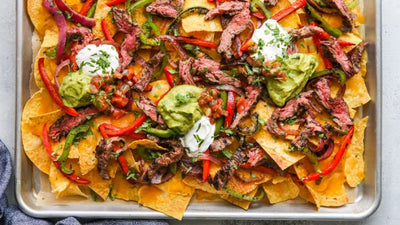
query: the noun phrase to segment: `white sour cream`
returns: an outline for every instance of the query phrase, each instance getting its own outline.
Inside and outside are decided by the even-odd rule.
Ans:
[[[92,44],[89,44],[77,53],[76,60],[77,64],[82,72],[88,75],[93,75],[91,76],[100,75],[110,75],[118,68],[119,64],[119,55],[117,51],[114,46],[110,45],[101,45],[97,46]]]
[[[185,136],[180,139],[183,146],[184,146],[188,156],[192,157],[196,157],[200,155],[205,152],[214,140],[215,125],[210,123],[209,118],[203,115],[200,120],[198,120]]]
[[[290,40],[290,36],[284,28],[275,20],[270,19],[265,21],[263,25],[259,28],[255,30],[253,34],[252,39],[257,45],[257,52],[251,56],[257,59],[264,57],[264,61],[273,61],[278,57],[282,57],[284,56],[289,45]]]

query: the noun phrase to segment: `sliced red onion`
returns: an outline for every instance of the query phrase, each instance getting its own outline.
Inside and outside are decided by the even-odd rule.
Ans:
[[[208,154],[203,154],[205,155],[201,155],[197,158],[200,160],[207,160],[212,162],[218,165],[223,165],[223,162],[220,160]]]
[[[59,64],[62,60],[66,42],[67,30],[67,24],[65,18],[62,13],[60,15],[58,8],[51,3],[47,0],[43,0],[42,6],[52,15],[55,20],[56,21],[59,32],[58,44],[57,49],[57,64]]]
[[[58,90],[60,86],[60,85],[57,78],[59,73],[62,69],[64,67],[70,64],[70,60],[68,59],[63,61],[57,66],[57,67],[54,73],[54,82],[57,88]]]
[[[186,53],[182,48],[176,41],[174,38],[168,35],[161,35],[157,37],[159,39],[170,42],[173,46],[174,48],[179,54],[182,59],[186,59],[188,58]]]
[[[76,12],[67,5],[66,4],[63,0],[54,0],[59,9],[65,14],[67,14],[71,15],[71,19],[77,23],[78,23],[84,26],[91,27],[95,26],[96,22],[95,19],[86,17]]]
[[[241,96],[244,96],[244,94],[242,90],[238,88],[225,84],[227,85],[213,85],[212,87],[219,90],[228,91],[232,91]]]

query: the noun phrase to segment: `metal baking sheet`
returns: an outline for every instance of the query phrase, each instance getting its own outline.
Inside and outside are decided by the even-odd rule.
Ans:
[[[310,204],[296,200],[274,205],[270,205],[263,203],[254,203],[249,210],[245,211],[240,208],[221,201],[199,201],[193,200],[184,215],[184,219],[271,219],[328,220],[357,220],[365,218],[372,214],[379,206],[381,199],[381,106],[382,91],[381,80],[381,0],[368,0],[364,2],[365,28],[366,39],[369,43],[368,53],[369,57],[368,72],[366,77],[367,85],[372,100],[367,106],[363,107],[363,115],[368,115],[370,119],[366,132],[365,147],[365,161],[366,169],[364,182],[358,188],[358,193],[355,197],[355,202],[342,207],[334,208],[322,208],[318,211]],[[29,84],[32,60],[32,44],[31,40],[33,29],[26,12],[26,0],[17,0],[17,81],[16,106],[17,110],[15,150],[16,158],[16,177],[15,181],[16,197],[20,208],[26,213],[34,217],[50,218],[72,216],[86,218],[170,218],[163,214],[139,205],[135,202],[109,201],[102,203],[95,202],[84,204],[74,200],[68,201],[60,201],[50,205],[41,204],[37,196],[38,177],[43,175],[38,172],[23,152],[21,140],[20,120],[24,104],[30,97]]]

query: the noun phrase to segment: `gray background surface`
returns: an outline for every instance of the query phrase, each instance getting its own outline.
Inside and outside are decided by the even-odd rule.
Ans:
[[[380,206],[376,213],[364,221],[342,222],[304,221],[205,221],[185,221],[183,222],[171,221],[171,224],[188,224],[227,225],[234,224],[245,225],[278,224],[282,225],[297,224],[325,224],[329,225],[334,224],[348,225],[353,224],[369,224],[373,225],[396,224],[400,224],[400,160],[399,155],[400,151],[398,142],[400,137],[400,75],[398,66],[400,65],[400,45],[398,41],[400,40],[400,1],[396,0],[383,0],[383,111],[383,187],[383,198]],[[0,137],[10,150],[14,152],[15,99],[16,49],[16,0],[1,0],[0,9],[0,118]],[[9,185],[8,194],[10,202],[15,202],[13,191],[13,181],[11,181],[11,185]]]

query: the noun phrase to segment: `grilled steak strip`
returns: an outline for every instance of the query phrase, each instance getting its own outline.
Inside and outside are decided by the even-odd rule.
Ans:
[[[157,106],[147,97],[143,95],[140,95],[140,97],[138,101],[136,101],[136,105],[143,111],[143,113],[155,122],[159,123],[160,124],[164,124],[164,121],[160,114],[159,114],[157,110]]]
[[[90,106],[88,107],[79,109],[78,111],[78,115],[74,117],[67,115],[61,117],[50,127],[49,134],[49,138],[53,140],[54,141],[59,141],[62,137],[66,135],[74,128],[84,123],[88,120],[88,118],[95,116],[99,114],[99,111],[94,106]]]
[[[139,92],[143,92],[143,91],[149,84],[151,80],[153,74],[156,68],[160,65],[165,54],[161,51],[157,53],[148,61],[143,66],[142,72],[140,77],[138,81],[134,86],[135,89]]]
[[[362,42],[358,44],[349,54],[350,59],[353,64],[353,68],[357,73],[360,71],[361,67],[362,56],[364,51],[366,50],[367,42]]]
[[[175,1],[167,0],[157,0],[148,6],[147,6],[145,11],[151,14],[169,18],[176,18],[182,8],[183,5],[182,0]]]
[[[355,15],[354,15],[349,12],[344,0],[325,0],[327,3],[338,9],[339,12],[343,18],[343,31],[347,32],[351,32],[354,27],[353,22]]]
[[[210,152],[217,152],[221,151],[228,146],[233,143],[234,137],[220,137],[216,139],[212,143],[209,148]]]
[[[324,50],[324,55],[329,56],[334,62],[338,63],[344,72],[346,73],[347,77],[351,77],[355,74],[357,73],[352,63],[348,57],[342,49],[336,38],[332,37],[331,37],[326,40],[320,42]]]
[[[197,74],[204,76],[209,82],[213,83],[226,85],[230,85],[234,87],[239,88],[241,87],[241,81],[237,79],[230,76],[226,74],[222,71],[220,69],[220,63],[214,61],[210,59],[202,58],[200,59],[196,59],[193,64],[193,68],[195,69]]]
[[[129,65],[133,59],[133,54],[138,48],[140,44],[140,40],[139,38],[141,30],[139,26],[133,23],[131,19],[125,10],[116,7],[112,7],[113,16],[114,20],[117,27],[118,31],[125,33],[126,37],[121,46],[121,54],[119,70],[121,71],[125,69]]]
[[[328,82],[327,78],[322,78],[313,84],[316,99],[320,105],[324,107],[331,115],[333,117],[333,121],[338,125],[339,125],[342,131],[344,131],[354,124],[349,114],[349,109],[347,104],[343,98],[338,97],[334,99],[331,98],[331,91]]]
[[[257,102],[262,90],[260,87],[256,86],[248,86],[246,89],[246,102],[244,110],[242,113],[236,113],[236,115],[230,127],[232,129],[236,129],[242,119],[249,115],[252,108]]]
[[[191,71],[192,65],[194,61],[193,58],[190,58],[186,60],[180,60],[179,63],[179,76],[181,77],[185,84],[191,85],[195,85],[195,83],[192,76]]]
[[[117,142],[121,142],[123,146],[116,151],[114,151],[118,154],[119,154],[127,150],[127,146],[126,142],[123,138],[119,137],[112,137],[112,138],[105,140],[107,139],[102,139],[98,144],[96,147],[96,155],[95,155],[98,160],[97,168],[101,177],[105,180],[109,180],[110,178],[107,168],[109,161],[112,159],[111,154],[114,148],[114,143]]]
[[[205,16],[204,19],[206,20],[210,20],[214,18],[219,15],[225,14],[226,15],[233,16],[237,14],[246,7],[246,3],[245,2],[237,1],[226,1],[224,2],[208,12]]]
[[[67,33],[68,39],[73,42],[77,42],[77,44],[73,45],[71,48],[71,54],[76,54],[82,49],[90,43],[94,38],[94,36],[89,28],[85,27],[79,27],[73,26],[69,28],[68,27]]]
[[[243,148],[238,148],[234,155],[227,162],[216,174],[213,181],[214,188],[217,190],[220,190],[225,186],[229,179],[235,172],[240,166],[243,162],[245,155],[242,149]]]

